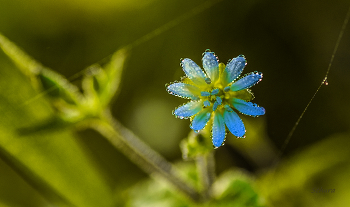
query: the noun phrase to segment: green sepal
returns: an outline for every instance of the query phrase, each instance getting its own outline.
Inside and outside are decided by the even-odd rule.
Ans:
[[[55,99],[53,100],[61,99],[68,103],[69,104],[78,105],[78,104],[81,100],[81,96],[77,87],[70,83],[66,78],[59,74],[53,71],[46,69],[44,69],[39,72],[38,77],[41,83],[43,93],[47,94],[49,97]]]
[[[119,50],[113,54],[109,62],[105,66],[94,65],[89,68],[91,68],[90,73],[85,75],[83,82],[83,88],[86,96],[93,98],[98,98],[98,101],[102,108],[106,107],[111,103],[112,98],[116,96],[121,80],[121,76],[127,54],[126,50]]]
[[[201,131],[197,133],[193,131],[190,132],[187,138],[183,139],[180,144],[181,152],[182,150],[182,155],[184,159],[194,159],[198,156],[204,155],[212,151],[213,150],[213,146],[212,141],[210,137],[210,130],[205,129],[212,125],[208,123],[204,130]]]

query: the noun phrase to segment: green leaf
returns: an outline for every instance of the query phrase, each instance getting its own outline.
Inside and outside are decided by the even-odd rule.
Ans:
[[[311,146],[299,151],[294,155],[287,159],[281,161],[279,165],[262,175],[257,182],[260,191],[272,206],[345,206],[349,206],[350,202],[348,198],[350,187],[346,181],[350,172],[350,154],[349,147],[350,143],[349,134],[341,134],[333,135]],[[334,192],[327,192],[328,189],[334,189]]]
[[[229,170],[220,175],[219,177],[214,183],[212,187],[212,199],[202,203],[194,203],[175,190],[166,182],[162,178],[152,179],[148,179],[139,183],[129,190],[128,194],[129,196],[128,206],[133,207],[144,206],[142,207],[153,206],[170,206],[193,207],[224,207],[228,206],[247,207],[261,207],[265,206],[261,198],[258,194],[254,186],[254,180],[245,173],[238,170]],[[175,166],[180,169],[181,175],[183,179],[190,183],[194,183],[194,185],[199,185],[199,180],[197,170],[194,164],[189,162],[180,162]]]
[[[10,41],[0,33],[0,47],[4,52],[20,70],[24,75],[28,77],[31,82],[32,86],[39,91],[43,91],[39,96],[39,94],[34,97],[29,98],[28,103],[43,95],[47,95],[52,98],[52,104],[68,120],[71,116],[74,119],[78,119],[74,113],[74,115],[70,112],[78,110],[73,110],[74,106],[69,105],[77,105],[82,102],[82,98],[77,87],[72,84],[65,78],[61,75],[49,69],[44,67]]]
[[[129,199],[126,206],[133,207],[137,207],[141,206],[143,207],[166,206],[173,206],[186,207],[197,206],[196,204],[176,190],[167,182],[161,177],[155,175],[154,179],[148,179],[138,183],[128,191],[128,195]],[[186,162],[188,163],[181,162],[176,165],[181,172],[181,176],[186,182],[191,183],[197,183],[198,181],[197,173],[196,168],[192,163]]]
[[[73,134],[71,130],[65,129],[57,130],[52,132],[31,130],[34,132],[23,135],[21,130],[30,128],[36,126],[44,120],[48,120],[52,118],[54,114],[47,101],[40,96],[32,87],[32,83],[9,63],[0,52],[1,72],[0,83],[0,158],[5,161],[19,175],[48,201],[52,204],[60,206],[82,206],[86,207],[107,206],[113,206],[113,197],[111,192],[102,176]],[[27,63],[25,58],[14,62],[25,68]],[[26,101],[34,99],[29,103]],[[32,97],[40,97],[35,99]],[[11,57],[12,60],[16,58]]]
[[[213,193],[214,199],[209,206],[226,206],[249,207],[253,207],[264,206],[264,205],[258,194],[254,187],[254,183],[252,178],[251,178],[245,173],[241,171],[237,170],[229,170],[224,173],[217,179],[213,185]]]

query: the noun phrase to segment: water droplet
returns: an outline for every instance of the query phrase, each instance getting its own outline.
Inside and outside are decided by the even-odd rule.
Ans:
[[[328,83],[327,78],[326,76],[325,79],[323,81],[324,85],[326,85],[327,87]]]
[[[205,81],[207,84],[211,84],[211,80],[208,76],[206,79],[205,77]]]

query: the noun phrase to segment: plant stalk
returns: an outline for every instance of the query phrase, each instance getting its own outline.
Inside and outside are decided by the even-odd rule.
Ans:
[[[211,187],[214,181],[215,177],[215,167],[214,154],[213,152],[209,152],[207,153],[197,157],[196,162],[197,168],[201,183],[201,185],[203,200],[204,201],[210,200],[211,196]]]
[[[190,186],[181,179],[176,171],[175,167],[158,153],[152,149],[138,138],[134,133],[125,127],[119,122],[113,118],[110,112],[108,111],[101,116],[99,120],[93,120],[89,126],[97,131],[102,135],[115,147],[119,150],[125,155],[133,162],[150,175],[157,174],[161,176],[171,184],[178,190],[196,202],[199,202],[201,197],[197,191],[191,186]]]

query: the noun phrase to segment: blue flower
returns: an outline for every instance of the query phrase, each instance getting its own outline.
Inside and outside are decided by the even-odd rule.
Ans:
[[[226,136],[226,127],[234,135],[238,138],[244,137],[246,131],[244,124],[241,119],[235,111],[254,117],[265,114],[265,109],[249,101],[255,98],[249,88],[261,81],[263,76],[261,72],[250,72],[238,80],[246,64],[245,56],[241,55],[229,61],[226,66],[222,63],[219,63],[217,56],[208,49],[203,54],[202,62],[204,71],[191,59],[186,58],[181,61],[181,66],[186,75],[180,82],[175,82],[167,86],[167,90],[170,94],[192,100],[187,103],[175,109],[173,113],[177,118],[184,119],[190,118],[192,122],[190,128],[196,131],[202,130],[210,120],[212,123],[212,142],[215,147],[220,147],[223,143]]]

